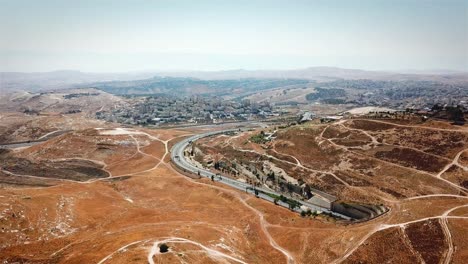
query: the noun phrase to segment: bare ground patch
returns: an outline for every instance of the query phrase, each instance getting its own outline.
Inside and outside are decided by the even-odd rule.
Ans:
[[[420,170],[434,173],[438,172],[444,168],[444,166],[448,164],[448,162],[430,155],[410,149],[398,148],[394,148],[389,151],[378,151],[375,153],[375,157],[384,160],[408,167],[413,168]]]
[[[405,229],[406,234],[411,242],[411,246],[419,253],[426,263],[431,264],[435,264],[440,263],[444,253],[447,249],[445,237],[441,226],[438,219],[432,219],[430,220],[418,222],[408,225]]]
[[[344,263],[415,263],[419,262],[418,258],[414,255],[409,246],[405,243],[401,229],[397,228],[391,228],[389,229],[383,230],[374,234],[344,261]]]

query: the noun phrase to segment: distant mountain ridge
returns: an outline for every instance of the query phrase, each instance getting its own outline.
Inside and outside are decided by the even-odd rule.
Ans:
[[[172,71],[170,72],[158,71],[116,73],[91,73],[67,70],[61,71],[24,73],[20,72],[0,72],[0,92],[5,93],[5,92],[22,90],[25,91],[35,91],[82,86],[83,87],[90,87],[87,84],[99,82],[114,81],[130,81],[148,79],[154,77],[170,77],[195,78],[203,80],[226,80],[251,78],[256,79],[302,79],[323,82],[343,79],[402,80],[429,80],[441,82],[462,83],[468,82],[468,72],[456,72],[440,70],[435,71],[431,74],[425,72],[417,73],[402,73],[379,71],[371,71],[356,69],[348,69],[333,67],[310,67],[305,69],[283,70],[246,70],[242,69],[219,71]]]
[[[279,79],[253,78],[209,80],[187,77],[154,77],[149,79],[128,81],[116,81],[92,83],[88,85],[114,95],[153,95],[160,94],[176,96],[204,95],[215,96],[225,96],[247,94],[282,87],[304,87],[311,81],[303,79]]]
[[[278,78],[305,79],[317,81],[321,82],[342,79],[362,79],[385,80],[415,80],[456,81],[468,81],[468,72],[453,72],[440,70],[430,74],[425,72],[415,73],[402,73],[386,71],[372,71],[356,69],[349,69],[334,67],[310,67],[305,69],[283,70],[245,70],[241,69],[237,70],[217,71],[199,71],[177,72],[161,72],[156,75],[174,77],[192,77],[202,79],[228,79],[251,78]]]
[[[38,92],[36,91],[55,89],[70,88],[79,84],[83,84],[102,81],[127,80],[147,79],[155,75],[152,73],[87,73],[79,71],[69,70],[59,70],[61,71],[43,72],[33,72],[29,73],[19,72],[0,72],[0,92],[23,91]]]

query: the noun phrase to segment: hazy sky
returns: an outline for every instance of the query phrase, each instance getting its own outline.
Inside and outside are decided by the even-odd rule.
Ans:
[[[90,1],[0,0],[0,71],[45,71],[68,69],[97,72],[159,70],[281,69],[301,68],[312,66],[330,66],[382,70],[422,69],[448,69],[468,71],[468,0],[388,0],[258,1],[253,0],[207,1],[200,0],[182,1],[96,0]]]

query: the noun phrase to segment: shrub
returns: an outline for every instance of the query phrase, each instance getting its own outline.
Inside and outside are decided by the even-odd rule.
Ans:
[[[164,243],[159,246],[160,250],[160,253],[163,253],[168,252],[169,247]]]
[[[259,134],[252,136],[250,139],[251,142],[258,144],[262,144],[267,142],[267,141],[264,136],[264,134]]]

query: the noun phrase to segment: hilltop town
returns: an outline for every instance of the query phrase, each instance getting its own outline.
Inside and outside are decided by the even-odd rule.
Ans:
[[[252,103],[248,100],[244,100],[240,102],[220,99],[222,98],[217,98],[194,96],[187,98],[179,98],[167,96],[149,96],[130,99],[127,107],[117,107],[109,111],[101,111],[96,113],[96,118],[112,122],[135,125],[158,125],[168,123],[193,123],[197,124],[229,122],[238,121],[262,119],[278,116],[282,113],[279,109],[274,109],[268,102]]]

